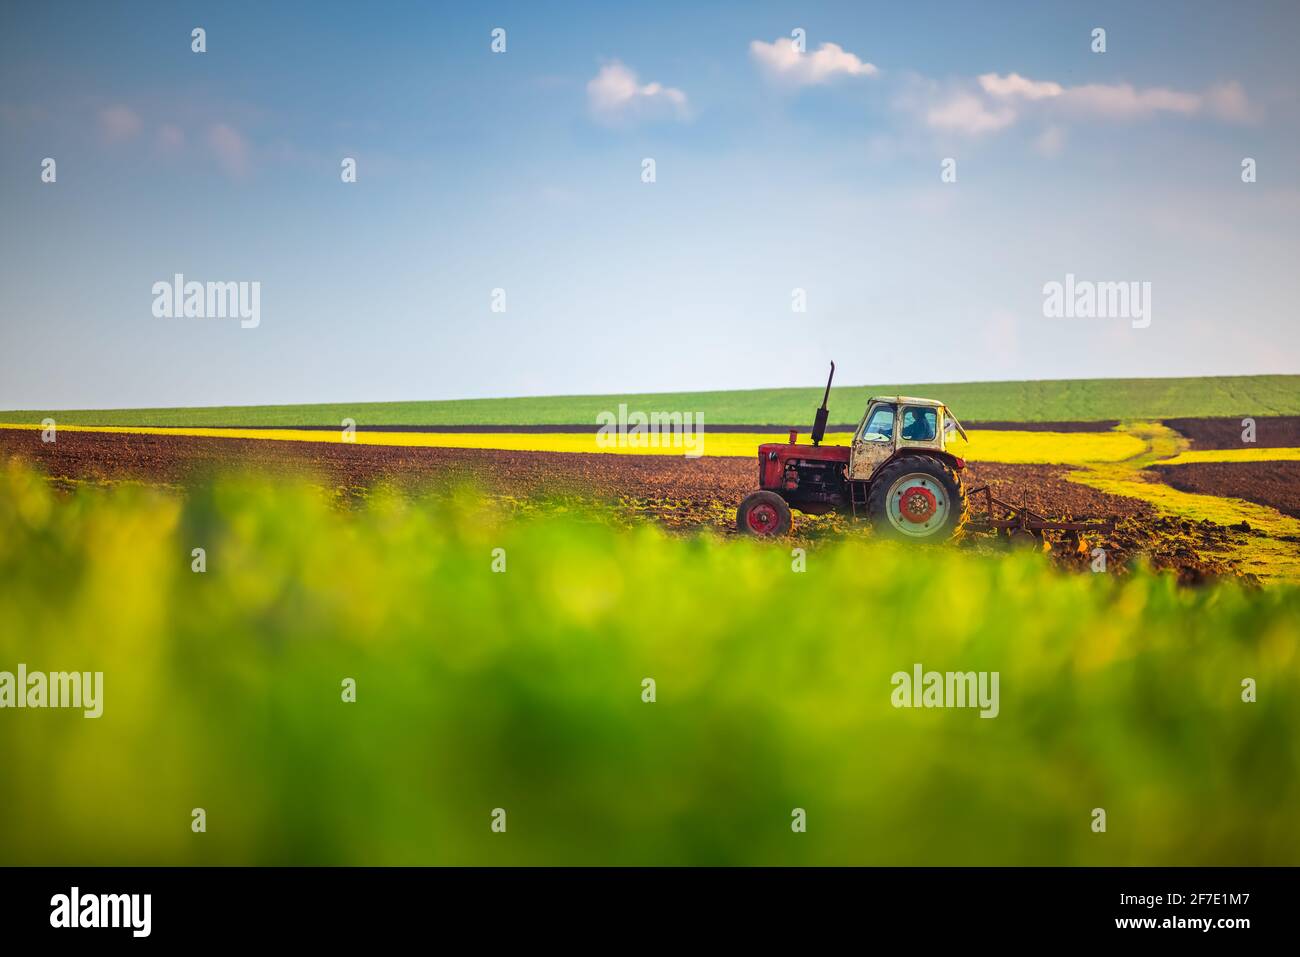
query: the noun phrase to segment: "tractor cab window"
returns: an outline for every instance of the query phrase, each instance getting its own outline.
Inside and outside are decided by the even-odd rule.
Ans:
[[[874,442],[892,442],[895,411],[894,405],[879,404],[872,409],[864,426],[861,437],[863,441]]]
[[[937,427],[937,410],[932,407],[916,407],[908,406],[903,409],[901,428],[901,437],[908,441],[933,441],[936,435]]]

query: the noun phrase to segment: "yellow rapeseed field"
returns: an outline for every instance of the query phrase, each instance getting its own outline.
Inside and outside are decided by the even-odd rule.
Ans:
[[[1159,461],[1161,465],[1174,465],[1217,462],[1237,463],[1273,461],[1300,461],[1300,448],[1243,448],[1223,450],[1193,450],[1185,451],[1171,458]]]

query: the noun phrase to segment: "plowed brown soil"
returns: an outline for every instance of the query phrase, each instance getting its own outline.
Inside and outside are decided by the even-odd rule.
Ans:
[[[0,430],[0,459],[17,456],[40,467],[57,486],[71,488],[84,483],[131,481],[186,487],[217,473],[237,469],[315,481],[335,491],[341,503],[360,500],[378,483],[434,492],[468,484],[513,503],[533,499],[612,503],[629,522],[649,518],[676,529],[708,528],[734,534],[735,507],[757,484],[757,461],[733,458],[699,458],[400,447],[159,435],[60,432],[55,443],[42,443],[39,430]],[[970,466],[963,477],[969,489],[988,483],[994,494],[1054,519],[1115,519],[1115,532],[1092,536],[1081,545],[1057,539],[1053,554],[1063,565],[1087,565],[1092,547],[1105,546],[1113,569],[1140,553],[1158,568],[1174,568],[1182,580],[1193,581],[1231,571],[1201,558],[1201,546],[1221,542],[1225,531],[1209,523],[1197,524],[1158,518],[1150,504],[1105,493],[1066,480],[1067,469],[1058,466],[989,464]],[[811,541],[864,529],[843,515],[817,517],[797,516],[795,537]],[[971,536],[968,548],[998,548],[991,536]]]
[[[1177,489],[1188,492],[1233,497],[1272,507],[1285,514],[1300,518],[1300,462],[1294,461],[1260,462],[1216,462],[1154,467],[1166,483]]]
[[[1300,447],[1300,416],[1278,416],[1274,417],[1255,417],[1255,441],[1253,445],[1242,441],[1243,428],[1241,417],[1225,418],[1186,418],[1165,420],[1164,424],[1186,436],[1195,450],[1215,450],[1265,448],[1285,448]]]

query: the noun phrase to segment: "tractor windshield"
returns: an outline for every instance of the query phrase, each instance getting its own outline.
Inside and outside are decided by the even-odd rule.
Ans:
[[[862,437],[864,441],[886,442],[892,441],[895,411],[895,406],[888,404],[878,404],[873,407],[863,428]]]
[[[907,406],[903,410],[901,428],[901,435],[904,440],[911,441],[934,441],[937,430],[937,410],[931,407]]]

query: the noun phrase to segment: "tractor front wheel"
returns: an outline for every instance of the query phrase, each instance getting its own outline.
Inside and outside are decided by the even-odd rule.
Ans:
[[[786,535],[792,527],[792,515],[789,506],[782,497],[771,491],[763,490],[751,493],[742,502],[737,511],[737,528],[739,532],[758,537],[774,537]]]
[[[868,499],[868,513],[877,530],[891,537],[903,540],[934,542],[959,538],[969,515],[968,503],[960,477],[954,469],[937,458],[921,455],[908,455],[891,462],[872,478]]]

